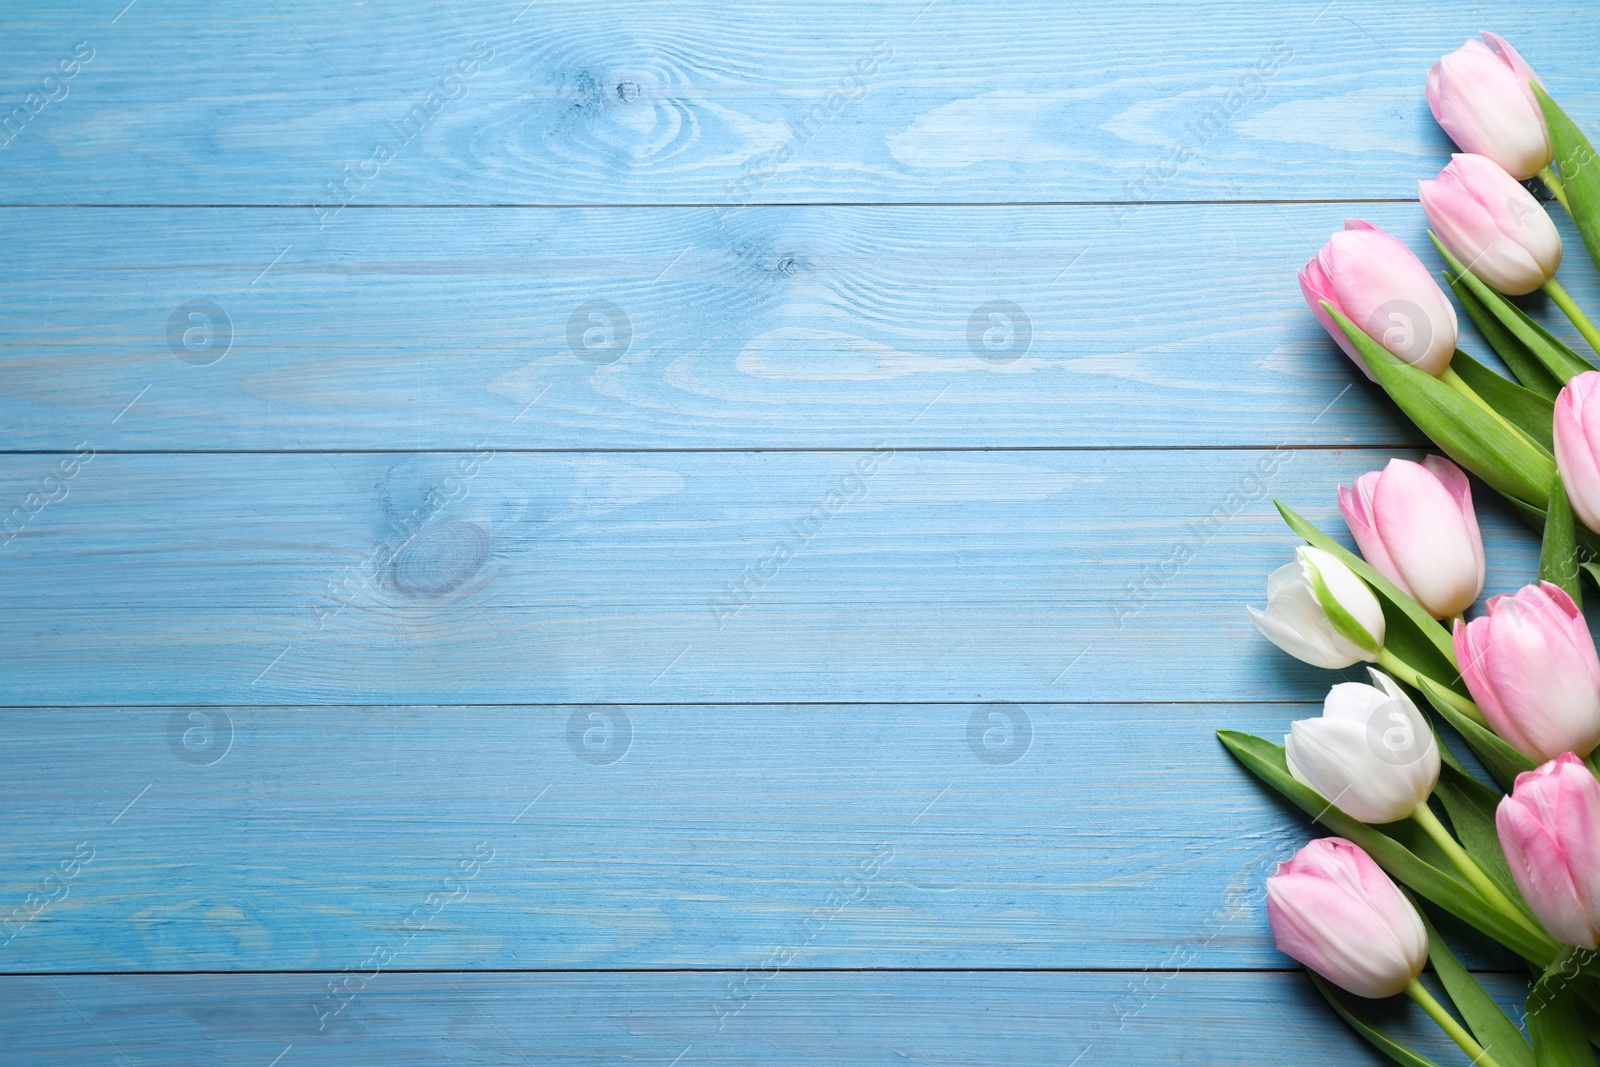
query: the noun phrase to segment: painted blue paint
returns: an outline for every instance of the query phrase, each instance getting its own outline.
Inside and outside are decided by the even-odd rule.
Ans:
[[[24,1061],[69,1065],[202,1063],[305,1064],[315,1067],[390,1067],[394,1065],[629,1062],[732,1065],[758,1063],[882,1064],[993,1063],[1054,1067],[1073,1062],[1163,1067],[1177,1062],[1272,1067],[1285,1063],[1384,1064],[1326,1006],[1300,973],[1045,973],[779,972],[747,990],[739,973],[368,973],[365,984],[350,983],[340,1012],[319,1031],[319,1011],[327,1013],[329,975],[57,977],[0,978],[0,994],[16,1015],[27,1020],[7,1046]],[[1375,1014],[1387,1028],[1441,1064],[1467,1063],[1418,1010],[1403,1003],[1378,1003]],[[1494,973],[1484,983],[1510,1011],[1526,996],[1526,977]]]
[[[10,240],[0,282],[26,312],[0,323],[0,421],[10,448],[176,449],[661,448],[1082,447],[1421,443],[1380,392],[1358,377],[1307,313],[1292,275],[1352,213],[1391,229],[1439,267],[1416,204],[1152,205],[1118,228],[1104,207],[752,208],[723,227],[703,209],[356,211],[324,233],[295,211],[0,209]],[[1600,287],[1576,250],[1565,274],[1576,298],[1600,306]],[[1543,297],[1524,301],[1535,316],[1575,346],[1583,342]],[[1462,348],[1493,359],[1468,324]],[[1569,248],[1581,247],[1563,215]]]
[[[22,2],[0,14],[0,283],[11,298],[0,324],[0,740],[1,1039],[19,1061],[68,1063],[935,1062],[1007,1063],[1376,1062],[1271,947],[1258,904],[1262,874],[1308,830],[1222,754],[1215,726],[1275,734],[1313,709],[1331,678],[1272,651],[1242,614],[1295,543],[1270,508],[1275,495],[1337,534],[1333,488],[1421,441],[1314,327],[1291,277],[1345,215],[1370,218],[1426,251],[1414,188],[1449,152],[1420,92],[1426,65],[1482,27],[1510,35],[1581,124],[1600,127],[1588,8],[1573,0],[1483,15],[1473,3],[956,4],[489,3],[443,14],[434,5],[112,3],[101,11]],[[1483,491],[1491,595],[1534,573],[1535,539]],[[1565,216],[1567,288],[1594,307],[1600,291]],[[1393,1004],[1381,1010],[1446,1063],[1454,1055]],[[1514,1003],[1522,978],[1488,973],[1495,995]],[[1473,965],[1507,971],[1505,957],[1467,943]],[[1534,298],[1528,311],[1571,340],[1554,309]]]
[[[282,704],[1316,700],[1324,695],[1328,673],[1289,660],[1259,637],[1243,606],[1264,601],[1266,574],[1292,557],[1296,540],[1271,506],[1276,495],[1339,535],[1334,488],[1385,462],[1387,451],[1287,449],[1239,451],[810,452],[98,454],[2,548],[10,610],[0,618],[0,638],[11,653],[0,696],[4,704]],[[1488,592],[1511,592],[1536,571],[1537,542],[1514,516],[1485,490],[1479,508],[1492,545]],[[59,456],[0,456],[0,493],[18,502],[50,482]],[[473,526],[472,559],[450,523]]]
[[[109,12],[24,0],[9,6],[0,85],[8,111],[82,41],[95,56],[1,151],[0,203],[294,204],[307,219],[341,227],[352,209],[384,204],[716,204],[725,210],[760,202],[988,202],[1410,198],[1451,149],[1429,115],[1421,90],[1427,65],[1484,28],[1485,12],[1469,0],[1398,6],[1373,0],[1303,0],[1268,6],[1235,0],[1156,4],[1093,0],[1067,7],[1044,0],[973,5],[943,0],[736,5],[641,0],[601,12],[577,0],[494,0],[443,16],[424,4],[335,6],[295,0],[220,12],[199,0],[137,4],[112,25]],[[1515,42],[1581,122],[1600,121],[1596,74],[1584,0],[1495,8],[1495,27]]]

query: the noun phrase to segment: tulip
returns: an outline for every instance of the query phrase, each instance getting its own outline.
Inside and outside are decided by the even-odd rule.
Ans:
[[[1553,429],[1555,458],[1560,476],[1574,512],[1589,530],[1600,531],[1600,395],[1600,371],[1587,371],[1572,378],[1561,391],[1555,403]]]
[[[1384,469],[1362,475],[1351,489],[1341,486],[1338,493],[1340,511],[1368,563],[1413,598],[1436,619],[1460,614],[1476,600],[1485,581],[1485,555],[1466,477],[1451,461],[1432,455],[1421,464],[1393,458]]]
[[[1267,912],[1277,948],[1345,990],[1362,997],[1381,998],[1407,991],[1424,969],[1428,953],[1428,935],[1415,908],[1363,849],[1341,838],[1313,840],[1266,881]]]
[[[1404,992],[1418,1003],[1478,1067],[1498,1067],[1496,1059],[1417,981],[1428,959],[1428,933],[1414,905],[1362,848],[1340,837],[1313,840],[1266,880],[1267,912],[1277,948],[1351,994],[1376,999]]]
[[[1387,823],[1411,817],[1430,797],[1440,773],[1440,756],[1434,734],[1409,697],[1386,674],[1370,670],[1374,684],[1342,683],[1333,686],[1325,699],[1322,717],[1295,721],[1284,743],[1288,770],[1296,780],[1309,787],[1347,815],[1366,823]]]
[[[1534,761],[1542,762],[1568,751],[1587,756],[1600,742],[1600,660],[1584,619],[1568,594],[1552,583],[1545,582],[1488,600],[1486,615],[1454,627],[1454,648],[1464,681],[1489,724],[1501,738]]]
[[[1506,295],[1524,295],[1542,287],[1555,273],[1562,259],[1561,238],[1545,210],[1530,193],[1495,162],[1481,155],[1456,153],[1435,180],[1418,182],[1421,204],[1435,233],[1451,252],[1488,285]]]
[[[1296,548],[1296,561],[1274,571],[1268,579],[1266,612],[1250,608],[1250,614],[1260,632],[1284,651],[1314,666],[1337,670],[1361,661],[1376,662],[1386,633],[1383,612],[1371,590],[1341,560],[1315,547],[1301,546]]]
[[[1498,836],[1513,877],[1529,906],[1556,940],[1588,949],[1600,946],[1600,783],[1574,754],[1567,753],[1517,777],[1512,794],[1501,800],[1495,815]]]
[[[1425,266],[1402,242],[1363,220],[1346,219],[1344,230],[1335,234],[1298,274],[1302,294],[1314,315],[1343,350],[1371,377],[1355,348],[1322,304],[1325,300],[1400,359],[1436,377],[1448,368],[1457,341],[1457,322],[1453,306]]]
[[[1483,32],[1483,42],[1471,40],[1433,65],[1427,76],[1426,93],[1432,113],[1440,125],[1464,151],[1485,156],[1520,181],[1540,173],[1552,160],[1552,147],[1543,115],[1528,83],[1538,77],[1510,44],[1496,34]]]

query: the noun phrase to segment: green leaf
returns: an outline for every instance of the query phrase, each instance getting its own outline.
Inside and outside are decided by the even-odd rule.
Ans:
[[[1521,309],[1467,270],[1430,230],[1430,239],[1457,276],[1457,280],[1471,292],[1488,310],[1547,370],[1550,374],[1563,384],[1573,376],[1596,368],[1531,320]]]
[[[1503,423],[1448,384],[1400,360],[1368,336],[1328,302],[1322,304],[1352,342],[1377,381],[1413,422],[1461,466],[1476,474],[1497,491],[1542,507],[1546,503],[1555,465],[1552,457],[1517,431]]]
[[[1480,895],[1452,873],[1425,861],[1390,834],[1345,815],[1311,789],[1295,780],[1287,769],[1282,746],[1237,731],[1218,730],[1218,738],[1245,767],[1336,834],[1362,847],[1386,872],[1433,903],[1465,921],[1542,968],[1560,952],[1556,943],[1527,929],[1485,902]],[[1404,822],[1390,825],[1396,828],[1412,825]]]
[[[1436,726],[1429,720],[1429,727],[1434,734],[1439,753],[1443,766],[1453,768],[1463,774],[1468,774],[1467,770],[1457,757],[1450,747],[1446,745]]]
[[[1497,354],[1525,388],[1553,402],[1563,384],[1478,298],[1467,284],[1450,271],[1443,271],[1444,276],[1458,300],[1465,308],[1479,330]]]
[[[1304,518],[1276,499],[1274,503],[1287,526],[1309,544],[1333,555],[1347,565],[1373,589],[1384,609],[1387,630],[1385,645],[1403,660],[1434,678],[1451,680],[1447,687],[1467,695],[1459,680],[1450,633],[1408,595],[1358,556],[1337,543]]]
[[[1580,524],[1574,524],[1574,530],[1576,545],[1576,554],[1580,564],[1600,561],[1600,536]],[[1546,515],[1543,509],[1509,497],[1505,498],[1535,531],[1542,531],[1546,521]]]
[[[1429,691],[1431,681],[1423,679],[1422,689],[1432,705],[1466,740],[1502,789],[1510,792],[1518,774],[1533,769],[1535,765],[1516,749],[1501,739],[1488,728],[1468,718],[1435,693]]]
[[[1536,1067],[1534,1052],[1516,1025],[1456,958],[1421,908],[1417,910],[1428,932],[1430,963],[1466,1024],[1491,1058],[1502,1067]]]
[[[1565,361],[1570,361],[1579,373],[1597,368],[1585,358],[1553,335],[1544,327],[1531,318],[1521,307],[1507,300],[1506,306],[1511,314],[1519,321],[1525,329],[1530,330],[1540,338],[1542,343],[1554,351]]]
[[[1394,1039],[1366,1021],[1348,1004],[1345,995],[1336,991],[1333,987],[1313,971],[1307,969],[1307,973],[1318,990],[1339,1015],[1366,1040],[1395,1062],[1406,1067],[1440,1067],[1437,1063],[1422,1056]]]
[[[1600,266],[1600,168],[1595,151],[1586,137],[1536,80],[1530,80],[1530,85],[1544,115],[1553,148],[1553,162],[1564,186],[1570,213],[1595,265]]]
[[[1553,448],[1553,402],[1501,376],[1457,349],[1450,367],[1498,413],[1547,452]]]
[[[1595,1067],[1595,1060],[1574,997],[1574,990],[1568,968],[1568,955],[1565,953],[1546,968],[1527,1000],[1527,1020],[1538,1067]]]
[[[1552,487],[1546,512],[1539,564],[1539,579],[1557,585],[1569,594],[1581,610],[1582,602],[1578,578],[1577,551],[1573,517],[1569,501],[1559,474],[1552,480]]]
[[[1579,565],[1582,571],[1587,574],[1593,583],[1600,588],[1600,565],[1589,562],[1584,562]]]
[[[1312,559],[1308,555],[1305,561],[1305,567],[1309,571],[1314,594],[1333,628],[1349,641],[1370,654],[1376,655],[1382,646],[1375,636],[1368,632],[1356,618],[1334,597]]]
[[[1450,817],[1452,827],[1462,846],[1497,887],[1522,910],[1526,918],[1537,924],[1537,919],[1524,903],[1507,864],[1499,841],[1495,818],[1496,809],[1504,794],[1479,782],[1464,772],[1447,766],[1443,768],[1435,791]]]

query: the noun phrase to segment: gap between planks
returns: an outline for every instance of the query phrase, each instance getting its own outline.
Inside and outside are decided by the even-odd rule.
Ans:
[[[834,967],[828,968],[784,967],[784,974],[855,974],[872,973],[907,974],[1142,974],[1157,967],[979,967]],[[711,974],[748,972],[750,967],[545,968],[426,969],[384,968],[384,974],[456,975],[576,974],[581,975],[612,974]],[[349,970],[326,969],[156,970],[120,971],[30,971],[0,972],[0,979],[38,977],[68,977],[239,976],[276,976],[340,974]],[[1180,967],[1184,974],[1276,974],[1291,975],[1303,973],[1302,967]],[[1467,967],[1469,973],[1526,977],[1526,973],[1509,968]]]
[[[546,203],[542,202],[346,204],[347,210],[595,210],[757,208],[804,208],[823,207],[846,208],[926,208],[1179,206],[1373,204],[1412,204],[1421,202],[1415,198],[1346,198],[1194,200],[941,201],[866,201],[680,202],[634,203]],[[312,205],[301,203],[100,203],[72,205],[76,209],[198,209],[305,210]],[[0,203],[0,209],[59,209],[63,204]]]
[[[1243,452],[1276,451],[1285,448],[1300,451],[1352,451],[1415,450],[1431,448],[1429,443],[1312,443],[1300,444],[1280,442],[1273,444],[1087,446],[1083,445],[975,446],[894,446],[897,453],[1027,453],[1210,452]],[[496,454],[557,455],[629,454],[646,455],[702,454],[853,454],[873,451],[872,445],[855,446],[795,447],[555,448],[495,447]],[[95,455],[395,455],[461,454],[476,451],[471,446],[455,448],[398,448],[168,449],[99,449]],[[72,455],[72,449],[0,449],[0,456]]]

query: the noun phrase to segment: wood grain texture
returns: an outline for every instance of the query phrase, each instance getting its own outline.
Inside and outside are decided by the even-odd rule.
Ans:
[[[1302,306],[1292,275],[1346,215],[1366,217],[1426,251],[1414,188],[1450,151],[1421,92],[1427,65],[1484,27],[1508,34],[1579,123],[1600,130],[1589,8],[1576,0],[1484,12],[1471,0],[1263,4],[909,0],[729,5],[687,0],[323,4],[116,0],[100,9],[22,1],[0,14],[0,283],[11,298],[0,328],[0,737],[0,1043],[17,1062],[293,1066],[597,1062],[977,1064],[1378,1063],[1272,947],[1259,904],[1263,875],[1312,831],[1226,757],[1212,734],[1221,725],[1273,736],[1314,709],[1334,676],[1288,661],[1243,614],[1296,542],[1270,508],[1275,495],[1337,534],[1333,488],[1421,441],[1322,335]],[[1483,491],[1490,596],[1535,573],[1537,541]],[[1527,985],[1491,947],[1467,938],[1461,953],[1513,1008]],[[1441,1064],[1461,1060],[1413,1010],[1376,1008]],[[1562,281],[1591,307],[1600,285],[1572,253]],[[1527,309],[1565,338],[1573,332],[1537,297]]]
[[[1349,205],[1153,205],[1119,231],[1102,208],[754,208],[723,226],[705,210],[417,210],[353,213],[339,229],[320,234],[296,213],[264,210],[7,210],[0,219],[12,237],[0,280],[26,312],[0,323],[0,447],[11,449],[315,449],[548,448],[1085,447],[1423,443],[1383,395],[1356,372],[1306,311],[1293,274],[1354,209]],[[1415,204],[1361,205],[1358,213],[1404,237],[1438,267]],[[1553,331],[1586,350],[1559,312],[1541,296],[1524,302]],[[1594,274],[1574,268],[1562,273],[1577,299],[1600,305]],[[1493,359],[1465,315],[1462,348]]]
[[[1302,974],[780,973],[719,1030],[716,1008],[736,974],[481,974],[380,974],[320,1033],[311,1006],[324,992],[325,976],[299,975],[0,978],[0,993],[12,1007],[3,1026],[9,1048],[32,1061],[79,1067],[104,1064],[266,1065],[282,1054],[281,1065],[378,1067],[407,1064],[586,1064],[604,1061],[698,1064],[983,1064],[1036,1067],[1229,1063],[1252,1067],[1289,1063],[1371,1065],[1387,1064],[1329,1010]],[[1372,1005],[1387,1028],[1441,1064],[1467,1063],[1435,1027],[1402,1000]],[[1506,974],[1485,976],[1485,985],[1508,1010],[1516,1012],[1527,978]]]
[[[1262,881],[1310,832],[1224,755],[1213,731],[1221,724],[1276,737],[1314,705],[905,705],[34,709],[4,713],[12,770],[0,787],[0,903],[38,912],[0,910],[0,971],[342,970],[387,947],[398,969],[757,967],[780,945],[799,967],[1171,967],[1260,967],[1282,966],[1261,914]]]
[[[1334,487],[1386,462],[1384,451],[1255,451],[498,454],[95,455],[3,547],[9,609],[0,619],[0,639],[10,652],[0,704],[686,702],[1322,699],[1329,675],[1280,654],[1257,633],[1243,606],[1263,601],[1266,576],[1298,543],[1272,509],[1274,495],[1338,533]],[[1536,572],[1536,540],[1485,491],[1477,500],[1491,550],[1488,593],[1512,591]],[[58,456],[0,457],[0,499],[42,500]]]
[[[140,3],[114,19],[122,4],[67,9],[33,1],[9,10],[0,88],[9,111],[83,41],[94,57],[0,149],[0,203],[266,203],[332,207],[338,204],[1150,201],[1159,200],[1410,197],[1450,148],[1428,113],[1422,89],[1427,65],[1480,30],[1487,15],[1469,0],[1398,6],[1377,0],[1133,4],[1092,0],[1066,7],[1040,0],[978,6],[910,0],[879,4],[728,5],[682,0],[630,3],[599,18],[590,4],[498,0],[443,15],[429,5],[330,5],[290,0],[220,13],[204,2]],[[1494,28],[1511,37],[1581,124],[1600,121],[1591,37],[1571,31],[1591,14],[1583,0],[1497,7]]]

